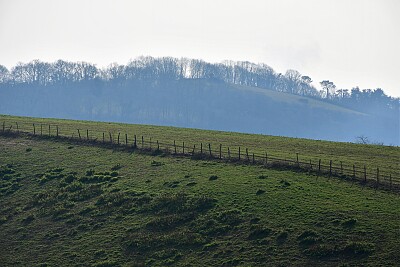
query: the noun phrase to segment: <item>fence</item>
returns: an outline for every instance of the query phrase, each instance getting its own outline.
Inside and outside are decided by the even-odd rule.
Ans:
[[[170,143],[152,139],[152,137],[138,136],[134,134],[122,133],[114,130],[102,131],[74,128],[75,124],[67,126],[63,129],[55,124],[16,122],[12,123],[3,121],[1,131],[2,135],[22,133],[40,137],[65,138],[83,142],[89,142],[93,144],[97,144],[117,146],[123,146],[132,149],[138,149],[144,151],[162,152],[176,155],[187,156],[200,159],[215,159],[248,164],[262,165],[266,167],[275,168],[289,168],[314,173],[318,175],[324,175],[338,177],[351,181],[355,181],[394,191],[400,192],[400,177],[376,167],[376,169],[367,169],[366,165],[347,165],[342,162],[324,161],[320,159],[311,158],[308,160],[300,159],[301,155],[298,153],[293,154],[293,159],[281,158],[268,153],[267,150],[264,154],[252,153],[248,148],[224,146],[221,143],[216,149],[209,143],[188,144],[183,141],[174,141]]]

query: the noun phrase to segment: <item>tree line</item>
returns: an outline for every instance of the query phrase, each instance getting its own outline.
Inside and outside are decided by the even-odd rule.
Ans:
[[[287,70],[285,74],[275,72],[271,67],[265,64],[257,64],[245,61],[225,61],[221,63],[209,63],[202,60],[194,59],[166,57],[157,58],[151,57],[140,57],[130,61],[127,65],[111,64],[105,68],[99,68],[94,64],[83,62],[72,62],[61,60],[51,63],[34,60],[28,63],[19,63],[9,70],[4,66],[0,65],[0,85],[7,86],[13,86],[23,84],[32,84],[37,86],[58,85],[67,85],[78,82],[88,82],[94,85],[103,82],[109,85],[127,85],[129,81],[151,80],[157,82],[186,79],[206,79],[225,82],[230,84],[251,86],[270,89],[281,92],[304,96],[312,97],[362,111],[368,111],[371,106],[395,110],[399,108],[399,99],[386,95],[382,89],[361,89],[357,87],[350,89],[337,89],[332,81],[326,80],[319,82],[323,90],[318,90],[310,83],[314,82],[311,77],[302,74],[295,70]]]

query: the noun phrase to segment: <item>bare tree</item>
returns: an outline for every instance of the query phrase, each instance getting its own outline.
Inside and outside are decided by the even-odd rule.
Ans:
[[[335,91],[336,87],[333,82],[332,82],[328,80],[324,80],[320,82],[321,85],[324,90],[326,90],[326,98],[328,99],[330,95],[333,95]]]

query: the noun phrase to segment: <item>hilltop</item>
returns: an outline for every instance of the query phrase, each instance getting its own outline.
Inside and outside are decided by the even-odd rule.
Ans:
[[[399,145],[399,100],[386,95],[382,89],[336,88],[332,82],[323,80],[323,90],[319,91],[311,84],[311,78],[289,69],[284,75],[277,73],[267,65],[247,62],[229,62],[214,64],[192,59],[161,58],[144,57],[133,60],[127,65],[111,65],[104,69],[98,69],[95,65],[83,62],[67,62],[60,60],[53,63],[34,61],[16,66],[9,71],[0,65],[0,113],[12,115],[145,124],[262,134],[325,140],[353,142],[367,136],[370,142],[391,145]]]

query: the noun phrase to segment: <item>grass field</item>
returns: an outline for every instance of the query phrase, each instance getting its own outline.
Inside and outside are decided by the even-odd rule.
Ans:
[[[227,157],[227,148],[230,147],[231,155],[237,155],[239,146],[242,154],[247,147],[250,153],[263,155],[267,152],[269,156],[285,159],[295,160],[298,152],[300,161],[308,162],[311,160],[315,166],[320,158],[323,165],[328,166],[331,159],[334,167],[339,168],[341,161],[344,168],[352,170],[354,164],[358,172],[362,172],[365,164],[367,171],[367,176],[374,180],[376,176],[376,168],[380,168],[380,175],[387,178],[390,174],[400,184],[400,148],[396,147],[333,142],[317,140],[237,133],[168,127],[114,123],[33,118],[9,116],[0,115],[0,124],[4,123],[15,130],[17,122],[22,130],[33,132],[33,122],[36,126],[36,133],[39,134],[41,123],[44,136],[48,134],[48,124],[52,124],[51,131],[52,136],[56,134],[55,124],[59,126],[59,135],[78,137],[77,129],[80,129],[81,138],[86,138],[86,130],[89,130],[89,138],[101,140],[103,132],[107,141],[111,132],[115,143],[119,131],[121,135],[121,144],[125,140],[124,134],[128,134],[128,142],[132,144],[136,134],[139,143],[142,135],[147,143],[151,137],[154,144],[158,140],[163,143],[173,144],[174,139],[179,146],[184,142],[186,147],[191,148],[195,145],[198,151],[201,143],[203,143],[205,151],[210,143],[213,150],[219,149],[219,145],[222,144],[223,154]]]
[[[12,137],[0,137],[0,261],[3,266],[185,266],[396,266],[400,259],[400,216],[399,195],[338,180],[290,171],[266,169],[261,166],[243,165],[154,154],[130,153],[118,148],[110,149],[54,139],[39,139],[28,136]],[[163,140],[186,140],[239,145],[261,150],[265,147],[288,157],[298,149],[303,151],[302,155],[318,155],[327,159],[334,157],[372,164],[398,167],[399,148],[367,146],[275,137],[147,126],[51,120],[62,129],[118,129]],[[5,120],[34,123],[49,123],[45,120],[1,116],[0,121]]]

